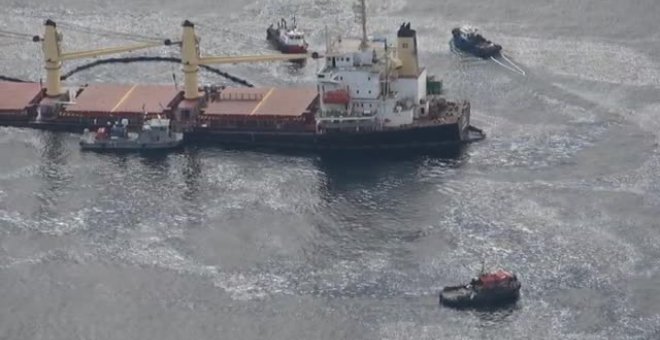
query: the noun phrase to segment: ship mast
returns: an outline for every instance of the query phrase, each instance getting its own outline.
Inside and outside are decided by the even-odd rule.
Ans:
[[[356,12],[357,18],[360,22],[362,31],[362,36],[361,40],[360,49],[363,50],[367,49],[367,24],[366,5],[365,0],[360,0],[355,4],[354,8]]]

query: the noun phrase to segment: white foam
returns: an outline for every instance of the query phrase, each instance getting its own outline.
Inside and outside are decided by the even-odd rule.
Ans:
[[[599,42],[561,39],[541,39],[517,37],[501,42],[507,45],[509,50],[515,50],[516,59],[530,67],[541,67],[547,69],[556,74],[594,81],[637,86],[660,86],[660,66],[649,56],[628,47]]]

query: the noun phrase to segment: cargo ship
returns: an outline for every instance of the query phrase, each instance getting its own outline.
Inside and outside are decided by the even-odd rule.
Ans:
[[[174,131],[184,133],[184,141],[189,143],[204,142],[218,145],[318,151],[381,150],[385,149],[412,150],[433,150],[447,146],[454,147],[485,138],[482,131],[470,125],[470,103],[466,101],[448,101],[441,96],[442,83],[429,75],[426,69],[419,65],[417,35],[409,22],[399,27],[394,44],[367,39],[365,19],[363,15],[362,38],[328,41],[325,54],[280,54],[269,56],[200,56],[199,40],[192,22],[185,20],[180,44],[184,86],[123,84],[91,84],[80,87],[63,87],[60,82],[60,70],[63,61],[130,51],[164,45],[155,43],[87,51],[63,53],[59,43],[62,37],[51,20],[46,21],[44,36],[34,40],[42,42],[47,73],[46,87],[33,83],[0,83],[0,124],[33,128],[82,132],[85,128],[94,129],[121,119],[128,119],[129,128],[140,129],[145,120],[161,115],[171,120]],[[215,86],[198,86],[198,72],[201,65],[228,64],[292,60],[311,57],[324,60],[324,65],[317,74],[315,87],[272,87],[250,88]]]
[[[283,17],[276,25],[271,24],[267,29],[267,40],[282,53],[307,53],[308,49],[308,43],[306,42],[304,32],[298,29],[295,18],[293,16],[292,25],[288,26],[286,21]]]
[[[325,66],[318,72],[316,88],[302,89],[288,88],[239,90],[229,89],[210,91],[205,109],[197,118],[198,124],[185,137],[191,140],[205,140],[220,143],[325,150],[431,148],[450,143],[459,143],[483,138],[483,132],[470,126],[470,105],[468,101],[450,102],[440,96],[441,83],[428,75],[427,70],[419,65],[416,32],[408,22],[399,26],[395,47],[385,42],[368,41],[365,32],[361,40],[339,39],[330,43],[324,56]]]

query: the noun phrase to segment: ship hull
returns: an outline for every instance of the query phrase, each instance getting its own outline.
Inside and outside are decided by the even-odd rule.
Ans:
[[[459,146],[463,144],[483,138],[483,132],[470,126],[460,129],[458,124],[445,124],[431,126],[403,128],[389,130],[366,132],[336,132],[320,134],[312,132],[251,131],[221,130],[216,130],[205,128],[197,128],[184,136],[188,142],[202,142],[228,146],[260,147],[290,150],[325,151],[366,151],[389,150],[431,150],[446,147]]]
[[[144,151],[167,150],[178,148],[183,145],[183,135],[176,135],[172,140],[157,142],[145,142],[137,140],[113,140],[91,141],[81,140],[79,144],[82,150],[95,151]]]
[[[307,53],[307,48],[304,46],[294,45],[290,45],[286,44],[280,40],[279,35],[279,31],[274,28],[267,28],[267,39],[275,48],[281,52],[286,54],[290,54]]]
[[[439,303],[448,307],[459,308],[495,307],[509,305],[517,302],[520,297],[520,285],[517,285],[515,288],[506,290],[496,290],[486,293],[481,293],[463,286],[446,287],[439,295]]]

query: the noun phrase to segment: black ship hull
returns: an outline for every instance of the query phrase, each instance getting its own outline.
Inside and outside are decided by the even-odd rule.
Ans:
[[[305,131],[272,131],[221,129],[209,127],[196,127],[189,131],[184,133],[184,144],[200,144],[212,146],[235,147],[247,149],[266,149],[280,151],[307,152],[381,152],[385,151],[409,153],[407,152],[452,153],[456,150],[461,150],[465,144],[483,139],[486,135],[480,130],[467,124],[466,120],[459,120],[460,123],[411,127],[365,132],[329,132],[321,134]],[[92,129],[100,127],[87,121],[73,122],[61,122],[53,121],[37,122],[13,120],[11,121],[0,121],[0,125],[52,131],[80,133],[85,129]]]
[[[496,307],[510,305],[516,303],[520,297],[520,285],[512,289],[506,289],[490,291],[487,293],[476,291],[465,286],[445,287],[439,296],[439,302],[443,305],[454,308],[473,308]]]
[[[185,135],[186,141],[210,143],[218,145],[283,149],[288,150],[315,151],[341,151],[414,150],[430,150],[447,147],[456,147],[472,141],[483,139],[484,135],[482,131],[470,126],[459,128],[459,124],[445,124],[441,125],[425,126],[366,132],[331,132],[320,134],[312,132],[249,131],[223,130],[218,130],[207,128],[197,128]]]

